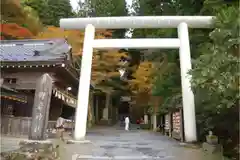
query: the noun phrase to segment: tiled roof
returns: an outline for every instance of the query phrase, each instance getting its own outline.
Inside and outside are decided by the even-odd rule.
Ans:
[[[44,61],[59,60],[67,58],[67,54],[70,49],[70,45],[66,43],[65,39],[55,39],[41,40],[30,39],[26,40],[1,40],[0,43],[0,61],[5,62],[12,62],[33,61]]]

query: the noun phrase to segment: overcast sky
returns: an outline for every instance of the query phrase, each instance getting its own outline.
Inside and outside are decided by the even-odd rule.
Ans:
[[[77,10],[79,0],[70,0],[73,10]],[[128,5],[131,5],[132,4],[132,0],[125,0]],[[85,0],[81,0],[82,2]]]

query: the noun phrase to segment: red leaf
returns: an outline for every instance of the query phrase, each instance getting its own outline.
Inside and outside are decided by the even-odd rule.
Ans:
[[[14,23],[10,23],[6,24],[1,24],[0,31],[1,29],[1,31],[4,35],[8,35],[16,38],[29,38],[33,37],[33,34],[26,28],[20,26]]]

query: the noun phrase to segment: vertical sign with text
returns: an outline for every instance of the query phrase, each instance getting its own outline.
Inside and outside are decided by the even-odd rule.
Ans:
[[[51,98],[52,90],[52,78],[47,74],[43,74],[38,80],[36,84],[36,87],[34,101],[32,115],[32,121],[30,130],[29,135],[29,139],[34,140],[45,140],[46,138],[45,133],[47,128],[49,112]]]

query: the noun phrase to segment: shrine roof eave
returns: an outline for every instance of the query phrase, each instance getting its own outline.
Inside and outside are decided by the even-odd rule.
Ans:
[[[1,65],[0,67],[5,69],[6,68],[31,68],[46,67],[44,68],[53,67],[58,67],[60,64],[60,66],[64,64],[65,66],[66,61],[62,60],[52,60],[50,61],[1,61]]]
[[[36,62],[30,61],[16,62],[12,61],[10,62],[6,62],[2,61],[0,67],[2,72],[10,70],[13,70],[21,72],[32,70],[35,71],[41,71],[52,72],[50,71],[56,72],[56,75],[64,75],[68,77],[68,81],[72,79],[72,83],[73,81],[75,85],[78,85],[79,81],[79,74],[77,70],[69,63],[68,63],[65,61],[40,61]],[[95,87],[92,83],[90,86],[91,91],[92,90],[96,88]],[[63,63],[64,62],[66,63]]]

